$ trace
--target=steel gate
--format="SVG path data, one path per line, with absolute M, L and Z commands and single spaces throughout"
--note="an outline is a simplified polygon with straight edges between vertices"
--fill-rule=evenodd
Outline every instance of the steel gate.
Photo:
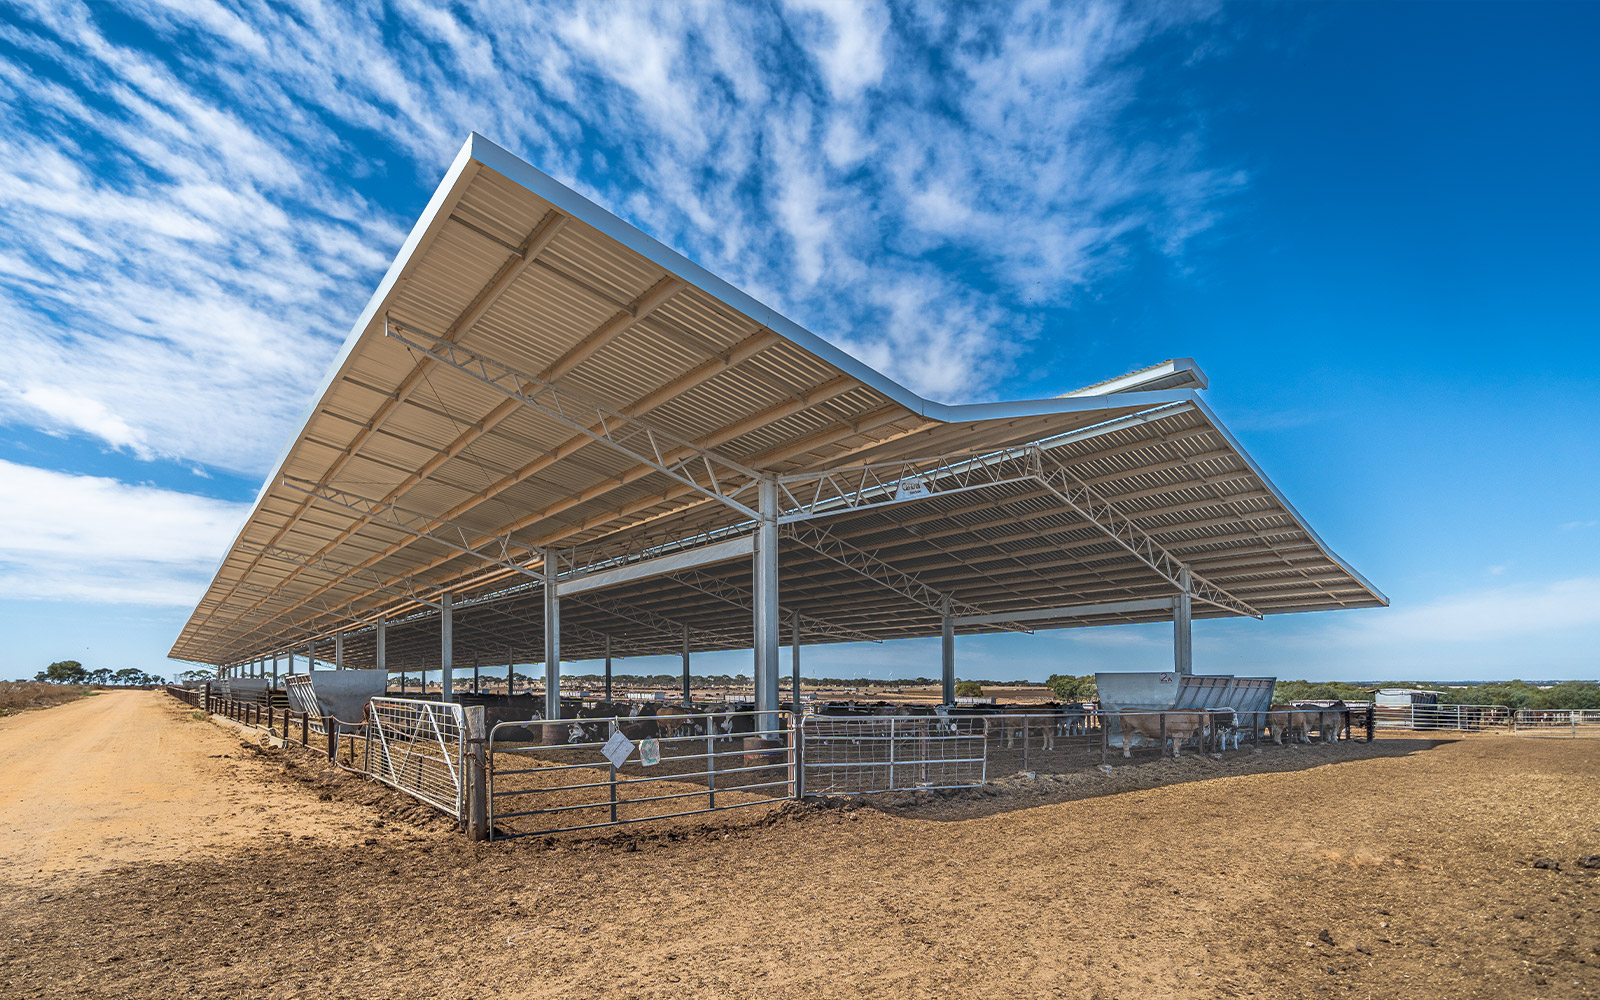
M 457 703 L 432 702 L 383 697 L 370 699 L 366 722 L 365 771 L 373 777 L 461 819 L 465 816 L 466 795 L 463 777 L 466 752 L 466 729 L 463 707 Z
M 791 713 L 724 712 L 718 713 L 669 712 L 653 716 L 562 719 L 558 722 L 535 719 L 496 723 L 487 740 L 488 822 L 491 839 L 600 828 L 766 804 L 795 796 L 796 759 Z
M 962 788 L 982 785 L 986 779 L 987 727 L 982 717 L 950 716 L 810 716 L 802 721 L 802 795 L 847 795 L 906 790 Z

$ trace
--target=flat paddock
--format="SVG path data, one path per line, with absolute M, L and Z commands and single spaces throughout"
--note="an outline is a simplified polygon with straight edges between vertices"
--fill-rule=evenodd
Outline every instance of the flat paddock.
M 234 730 L 189 719 L 187 708 L 152 692 L 144 708 L 174 784 L 228 779 L 256 794 L 204 808 L 233 827 L 229 843 L 214 823 L 192 844 L 170 827 L 118 867 L 65 877 L 11 864 L 0 878 L 0 995 L 252 997 L 951 997 L 1600 997 L 1600 876 L 1573 863 L 1600 850 L 1600 741 L 1379 738 L 1378 743 L 1147 763 L 1065 781 L 1003 782 L 998 790 L 865 808 L 822 807 L 739 810 L 654 834 L 649 826 L 604 831 L 602 837 L 473 845 L 436 819 L 415 826 L 396 815 L 409 801 L 337 772 L 310 785 L 289 781 L 276 755 L 243 750 Z M 94 829 L 90 813 L 74 828 L 32 810 L 1 811 L 0 837 L 34 843 L 40 822 L 68 841 Z M 120 804 L 124 825 L 196 804 L 137 799 Z M 290 811 L 305 802 L 327 819 L 317 827 Z M 1561 872 L 1532 868 L 1539 857 L 1560 859 Z

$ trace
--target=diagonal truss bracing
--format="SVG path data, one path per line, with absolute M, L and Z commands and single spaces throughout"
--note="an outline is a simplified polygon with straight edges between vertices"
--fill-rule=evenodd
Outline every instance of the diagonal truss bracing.
M 543 556 L 536 550 L 515 546 L 527 555 L 519 559 L 512 554 L 513 545 L 508 535 L 491 536 L 487 541 L 474 541 L 466 529 L 457 524 L 405 509 L 393 503 L 369 498 L 344 489 L 285 476 L 282 481 L 286 487 L 305 493 L 317 500 L 372 521 L 447 547 L 462 555 L 470 556 L 537 580 L 543 580 L 543 572 L 529 567 L 529 563 L 542 564 Z
M 561 425 L 608 446 L 708 498 L 718 501 L 753 519 L 760 515 L 736 497 L 753 489 L 759 473 L 710 449 L 673 435 L 642 420 L 590 400 L 577 393 L 518 370 L 442 338 L 406 327 L 391 319 L 387 323 L 387 336 L 500 392 Z
M 1036 443 L 977 456 L 943 456 L 780 477 L 780 498 L 786 509 L 780 519 L 790 526 L 791 537 L 799 537 L 794 526 L 824 516 L 995 486 L 1027 482 L 1041 487 L 1180 591 L 1184 564 L 1085 482 L 1047 448 Z M 1258 609 L 1191 571 L 1193 598 L 1237 614 L 1261 619 Z

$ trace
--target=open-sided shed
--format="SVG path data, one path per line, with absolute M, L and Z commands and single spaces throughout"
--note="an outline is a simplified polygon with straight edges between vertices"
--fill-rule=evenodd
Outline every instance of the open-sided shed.
M 759 707 L 777 706 L 780 645 L 944 635 L 944 683 L 953 686 L 955 634 L 1173 620 L 1176 670 L 1189 671 L 1189 619 L 1378 606 L 1387 600 L 1318 537 L 1205 404 L 1206 377 L 1190 359 L 1174 360 L 1054 399 L 963 405 L 933 403 L 856 360 L 476 134 L 469 138 L 351 332 L 301 429 L 289 444 L 170 655 L 252 674 L 295 652 L 351 665 L 417 670 L 481 663 L 544 662 L 547 700 L 558 697 L 560 659 L 752 648 Z

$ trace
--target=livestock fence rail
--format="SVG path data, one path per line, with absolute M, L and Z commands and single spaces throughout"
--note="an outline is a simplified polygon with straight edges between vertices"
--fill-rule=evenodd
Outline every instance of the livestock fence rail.
M 1554 710 L 1522 709 L 1517 711 L 1513 721 L 1513 731 L 1515 735 L 1529 737 L 1564 738 L 1600 738 L 1600 710 L 1588 709 Z
M 669 715 L 505 721 L 490 728 L 486 745 L 490 839 L 552 834 L 763 805 L 795 796 L 799 758 L 792 713 L 732 711 L 700 713 L 686 711 Z
M 1362 732 L 1369 742 L 1374 736 L 1373 719 L 1364 707 L 1306 705 L 1277 711 L 1239 712 L 1229 708 L 1183 709 L 1107 709 L 1078 705 L 1010 712 L 900 709 L 898 714 L 808 715 L 802 719 L 800 794 L 822 796 L 965 788 L 981 785 L 994 776 L 1045 771 L 1067 771 L 1121 757 L 1192 753 L 1260 752 L 1263 743 L 1288 744 L 1338 741 Z
M 810 716 L 802 720 L 800 795 L 826 796 L 866 794 L 904 790 L 964 788 L 983 784 L 987 777 L 988 724 L 986 719 L 944 716 Z
M 1517 709 L 1500 705 L 1415 704 L 1406 706 L 1377 706 L 1373 709 L 1377 728 L 1386 730 L 1439 731 L 1474 733 L 1495 733 L 1531 737 L 1576 738 L 1600 736 L 1600 709 Z
M 291 707 L 279 710 L 269 699 L 243 699 L 222 694 L 207 687 L 202 689 L 167 688 L 173 697 L 240 724 L 266 731 L 286 745 L 297 745 L 323 755 L 338 767 L 378 780 L 456 818 L 476 840 L 486 836 L 486 805 L 483 778 L 483 709 L 448 703 L 392 698 L 372 698 L 359 721 L 343 720 L 293 705 L 307 703 L 291 698 Z

